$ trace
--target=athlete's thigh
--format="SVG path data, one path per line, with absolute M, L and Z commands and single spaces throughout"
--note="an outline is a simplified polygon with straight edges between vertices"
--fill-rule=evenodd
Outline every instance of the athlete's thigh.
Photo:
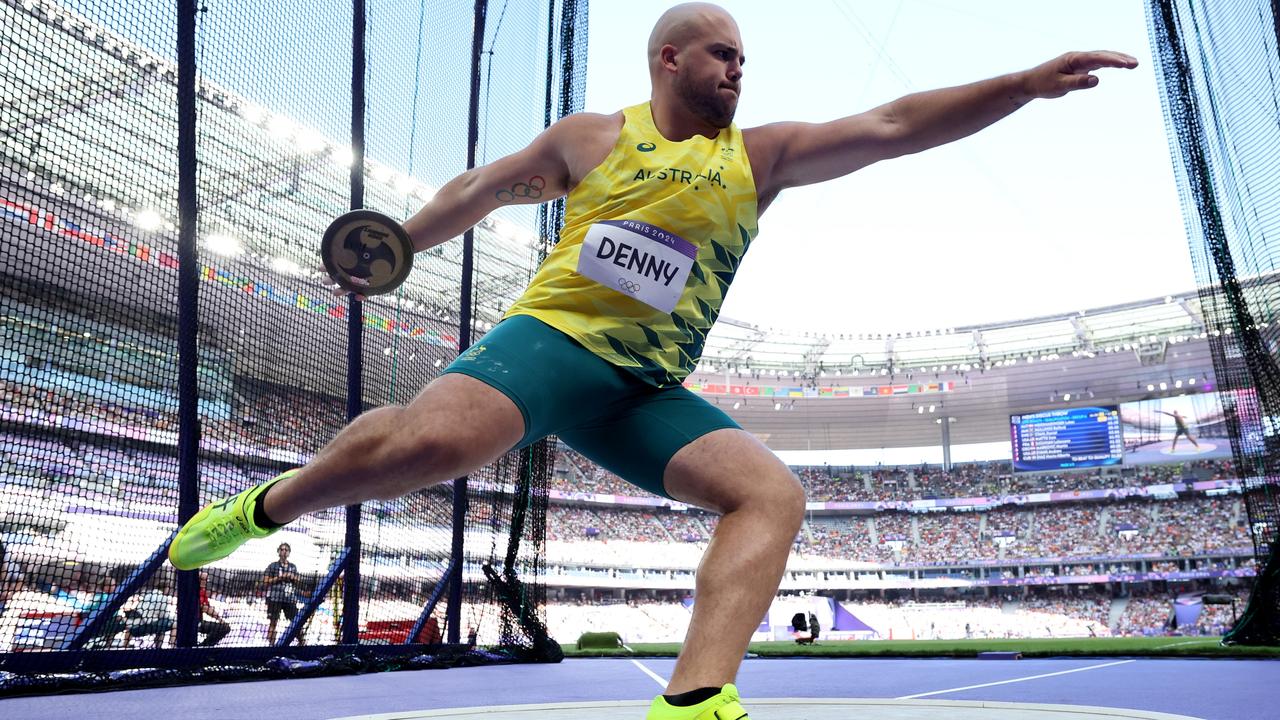
M 583 455 L 632 484 L 655 494 L 683 501 L 664 481 L 670 461 L 685 448 L 707 435 L 738 428 L 737 424 L 722 411 L 682 387 L 635 394 L 623 407 L 591 421 L 559 432 L 560 439 Z
M 671 496 L 684 502 L 725 513 L 749 504 L 759 507 L 775 508 L 780 513 L 793 509 L 798 513 L 803 511 L 804 491 L 798 480 L 786 465 L 756 437 L 738 428 L 731 428 L 708 433 L 682 448 L 669 462 L 665 471 L 664 482 Z
M 463 375 L 449 373 L 436 378 L 407 406 L 399 419 L 405 431 L 412 435 L 415 445 L 429 452 L 438 470 L 451 476 L 463 475 L 485 465 L 514 447 L 524 433 L 524 422 L 519 410 L 506 395 L 479 380 Z
M 505 320 L 452 362 L 406 409 L 403 423 L 426 444 L 432 446 L 433 464 L 447 466 L 446 474 L 461 475 L 487 464 L 513 448 L 527 444 L 545 435 L 546 408 L 556 406 L 547 395 L 550 379 L 557 370 L 552 350 L 562 349 L 551 329 L 530 318 L 520 316 Z
M 515 316 L 505 320 L 473 347 L 454 361 L 438 381 L 479 383 L 486 388 L 485 399 L 503 410 L 501 431 L 508 447 L 527 445 L 547 435 L 605 413 L 621 397 L 627 395 L 627 374 L 582 347 L 566 335 L 539 320 L 526 316 Z

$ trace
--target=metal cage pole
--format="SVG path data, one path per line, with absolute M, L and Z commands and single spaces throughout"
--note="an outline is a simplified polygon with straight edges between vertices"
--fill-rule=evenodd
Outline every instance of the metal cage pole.
M 179 437 L 178 442 L 179 497 L 178 523 L 184 523 L 197 513 L 199 500 L 198 461 L 200 434 L 198 410 L 198 318 L 199 260 L 197 246 L 197 230 L 196 45 L 195 41 L 197 0 L 178 0 L 176 49 L 178 65 L 177 103 L 178 129 L 178 320 L 177 336 L 178 350 Z M 198 575 L 194 572 L 179 572 L 177 580 L 177 646 L 188 647 L 195 645 L 200 616 Z
M 365 107 L 366 101 L 365 79 L 367 58 L 365 45 L 367 16 L 365 0 L 353 0 L 351 106 L 351 132 L 353 160 L 350 172 L 351 210 L 364 208 Z M 343 605 L 340 644 L 358 644 L 361 545 L 359 530 L 362 505 L 354 504 L 346 507 L 346 531 L 344 544 L 346 555 L 343 589 Z M 347 419 L 352 421 L 362 412 L 362 301 L 349 297 L 348 328 Z
M 456 644 L 460 641 L 461 606 L 464 571 L 464 534 L 468 500 L 467 495 L 467 477 L 454 480 L 453 525 L 453 540 L 451 550 L 451 563 L 454 570 L 446 615 L 448 642 Z M 475 167 L 478 135 L 479 94 L 481 75 L 481 62 L 488 4 L 486 0 L 475 0 L 474 12 L 468 128 L 467 171 Z M 459 316 L 459 354 L 469 349 L 471 339 L 471 299 L 474 269 L 474 228 L 470 228 L 463 235 L 463 256 Z

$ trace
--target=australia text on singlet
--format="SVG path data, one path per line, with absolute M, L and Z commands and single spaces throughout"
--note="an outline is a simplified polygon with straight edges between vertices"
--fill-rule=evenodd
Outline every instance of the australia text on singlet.
M 656 130 L 648 102 L 625 109 L 622 131 L 611 153 L 568 194 L 565 221 L 559 240 L 524 293 L 506 315 L 531 315 L 567 334 L 591 352 L 659 387 L 677 386 L 694 369 L 738 267 L 758 229 L 755 185 L 739 128 L 733 124 L 711 139 L 698 135 L 681 142 L 668 141 Z

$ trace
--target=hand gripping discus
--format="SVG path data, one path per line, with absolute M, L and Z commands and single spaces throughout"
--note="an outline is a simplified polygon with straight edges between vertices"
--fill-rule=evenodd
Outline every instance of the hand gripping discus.
M 330 224 L 323 236 L 321 254 L 328 275 L 342 288 L 361 295 L 374 295 L 390 293 L 403 283 L 412 269 L 414 249 L 406 232 L 400 224 L 388 216 L 372 210 L 355 210 L 341 215 Z

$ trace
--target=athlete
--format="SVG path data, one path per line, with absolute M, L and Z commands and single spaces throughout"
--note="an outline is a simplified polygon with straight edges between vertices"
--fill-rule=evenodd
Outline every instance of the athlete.
M 308 512 L 375 499 L 390 499 L 467 474 L 509 451 L 552 433 L 601 466 L 646 490 L 723 514 L 699 567 L 692 621 L 665 695 L 653 699 L 649 720 L 737 720 L 748 717 L 732 684 L 751 636 L 773 599 L 804 512 L 804 493 L 797 479 L 772 452 L 718 409 L 683 388 L 680 382 L 693 370 L 739 264 L 757 231 L 757 218 L 784 189 L 840 177 L 878 161 L 924 150 L 974 134 L 1037 98 L 1053 98 L 1097 85 L 1096 69 L 1136 67 L 1136 59 L 1114 52 L 1069 53 L 1032 69 L 958 87 L 916 93 L 863 113 L 820 124 L 783 122 L 742 130 L 733 123 L 746 59 L 738 27 L 727 11 L 711 4 L 690 3 L 671 8 L 658 19 L 647 46 L 652 87 L 650 100 L 610 115 L 579 113 L 558 121 L 523 150 L 448 182 L 405 226 L 418 252 L 454 238 L 502 205 L 541 203 L 567 195 L 566 217 L 559 241 L 506 318 L 406 405 L 377 408 L 355 419 L 307 465 L 200 511 L 181 531 L 169 551 L 174 566 L 190 569 L 226 556 L 249 538 L 263 537 Z
M 1200 446 L 1194 437 L 1192 436 L 1186 424 L 1185 418 L 1175 409 L 1173 412 L 1157 411 L 1161 414 L 1165 414 L 1173 418 L 1176 425 L 1175 436 L 1171 445 L 1171 451 L 1176 449 L 1177 443 L 1180 437 L 1185 436 L 1198 450 Z

